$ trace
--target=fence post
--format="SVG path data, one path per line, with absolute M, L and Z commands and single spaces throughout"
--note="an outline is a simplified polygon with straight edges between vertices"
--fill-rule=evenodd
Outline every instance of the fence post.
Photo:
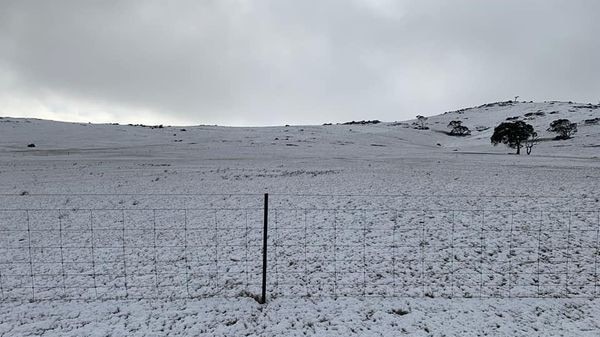
M 264 193 L 264 212 L 263 235 L 263 249 L 262 254 L 263 252 L 262 276 L 262 291 L 260 301 L 259 303 L 262 304 L 266 303 L 266 298 L 267 276 L 267 252 L 268 230 L 268 193 Z

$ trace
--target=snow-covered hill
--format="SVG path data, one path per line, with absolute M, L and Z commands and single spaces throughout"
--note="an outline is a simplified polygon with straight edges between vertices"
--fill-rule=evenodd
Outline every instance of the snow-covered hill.
M 413 121 L 344 125 L 253 127 L 187 126 L 150 127 L 127 125 L 69 123 L 7 117 L 0 119 L 0 203 L 4 210 L 47 208 L 51 217 L 59 214 L 54 210 L 147 208 L 242 207 L 261 204 L 263 192 L 271 193 L 271 208 L 347 210 L 348 221 L 362 217 L 364 209 L 437 209 L 453 211 L 459 210 L 518 210 L 534 216 L 525 222 L 533 226 L 542 223 L 534 217 L 543 212 L 556 212 L 558 217 L 574 210 L 596 216 L 600 201 L 600 125 L 594 121 L 600 117 L 599 106 L 564 102 L 524 103 L 501 102 L 429 117 L 427 131 L 411 127 Z M 583 299 L 437 298 L 287 298 L 285 294 L 261 306 L 245 295 L 226 299 L 111 301 L 0 302 L 0 336 L 25 336 L 29 335 L 72 336 L 122 335 L 135 336 L 207 336 L 402 335 L 487 335 L 502 336 L 529 335 L 597 335 L 600 319 L 598 300 Z M 516 156 L 504 145 L 492 146 L 489 139 L 496 125 L 514 116 L 532 124 L 544 140 L 534 150 L 532 156 Z M 566 117 L 580 126 L 573 139 L 557 141 L 546 130 L 551 121 Z M 482 244 L 501 247 L 501 254 L 513 252 L 512 224 L 509 237 L 488 233 L 485 241 L 475 235 L 475 250 Z M 14 257 L 0 248 L 5 264 L 0 263 L 0 294 L 6 294 L 12 285 L 6 275 L 15 272 Z M 562 236 L 564 229 L 547 237 L 545 243 L 560 247 L 573 238 L 587 243 L 598 230 L 583 231 L 577 236 Z M 570 257 L 573 269 L 580 261 L 584 275 L 598 279 L 598 274 L 584 269 L 594 265 L 593 252 L 589 249 Z M 392 266 L 408 272 L 421 269 L 410 264 L 394 264 L 388 260 L 367 260 L 363 254 L 363 263 L 381 271 Z M 447 136 L 449 121 L 460 120 L 473 131 L 469 137 Z M 0 244 L 19 246 L 26 254 L 28 238 L 18 237 L 24 230 L 0 237 Z M 325 245 L 352 238 L 352 231 L 336 236 L 312 235 L 309 240 Z M 454 225 L 440 221 L 434 241 L 453 239 Z M 570 286 L 569 281 L 588 282 L 586 278 L 573 278 L 574 269 L 570 276 L 544 282 L 554 282 L 559 294 Z M 128 266 L 150 267 L 137 251 L 122 255 Z M 33 277 L 35 261 L 21 263 L 21 278 Z M 56 246 L 56 235 L 33 236 L 48 248 Z M 277 235 L 294 241 L 294 226 L 281 226 Z M 24 223 L 6 216 L 0 218 L 0 230 Z M 390 249 L 374 247 L 373 255 L 390 257 Z M 503 223 L 513 214 L 500 211 L 495 219 Z M 539 245 L 527 246 L 532 257 L 540 256 Z M 110 251 L 95 256 L 115 262 Z M 327 224 L 327 218 L 313 217 L 316 226 Z M 425 258 L 425 248 L 407 258 Z M 522 281 L 531 289 L 538 282 L 530 278 Z M 384 229 L 376 238 L 381 241 L 390 237 Z M 471 252 L 462 257 L 480 256 L 483 251 Z M 349 255 L 362 252 L 349 245 Z M 437 246 L 430 245 L 429 252 L 438 255 Z M 434 274 L 430 285 L 435 287 L 439 274 Z M 455 257 L 451 256 L 441 265 L 444 269 Z M 119 266 L 107 271 L 117 277 Z M 462 287 L 465 279 L 456 279 L 456 286 Z M 220 238 L 225 241 L 239 229 Z M 25 299 L 30 290 L 26 284 L 23 294 Z M 32 219 L 33 226 L 46 223 Z M 175 254 L 172 246 L 164 255 Z M 482 274 L 472 274 L 483 283 Z M 494 280 L 509 280 L 502 274 Z M 211 254 L 203 247 L 195 251 Z M 293 266 L 281 261 L 281 268 Z M 597 293 L 600 288 L 586 284 Z M 533 234 L 541 241 L 540 231 Z M 559 274 L 560 261 L 554 266 Z M 517 244 L 523 238 L 515 234 Z
M 515 174 L 526 176 L 531 185 L 526 192 L 539 195 L 560 194 L 559 186 L 546 186 L 540 182 L 564 175 L 563 167 L 577 165 L 591 170 L 573 184 L 581 184 L 581 188 L 566 189 L 572 194 L 585 194 L 593 190 L 587 180 L 597 176 L 593 171 L 600 156 L 600 124 L 594 122 L 600 116 L 600 106 L 562 102 L 527 103 L 500 102 L 432 116 L 427 120 L 428 130 L 417 130 L 411 126 L 413 121 L 357 125 L 280 126 L 266 127 L 178 126 L 155 127 L 127 125 L 69 123 L 34 119 L 0 118 L 0 156 L 9 167 L 16 165 L 46 165 L 37 180 L 26 170 L 0 171 L 0 188 L 5 192 L 37 191 L 66 193 L 79 192 L 127 193 L 142 192 L 216 192 L 245 193 L 268 192 L 329 193 L 407 193 L 436 195 L 461 193 L 468 195 L 497 194 L 516 194 L 523 182 L 513 178 Z M 492 146 L 489 139 L 495 126 L 515 116 L 532 124 L 544 140 L 535 147 L 532 155 L 513 156 L 514 150 L 501 145 Z M 546 130 L 551 120 L 566 118 L 579 124 L 579 130 L 572 139 L 555 141 Z M 448 136 L 448 122 L 459 119 L 473 131 L 469 137 Z M 558 167 L 539 176 L 527 169 L 536 167 Z M 67 168 L 53 172 L 45 163 Z M 79 183 L 84 178 L 87 184 Z
M 448 131 L 446 127 L 450 121 L 459 120 L 472 131 L 472 135 L 461 139 L 456 139 L 446 142 L 451 147 L 461 147 L 465 149 L 477 149 L 481 151 L 490 151 L 490 138 L 493 133 L 494 127 L 503 122 L 507 121 L 522 120 L 532 125 L 542 140 L 547 140 L 542 142 L 535 152 L 540 152 L 544 154 L 583 154 L 592 155 L 600 153 L 600 105 L 550 101 L 541 103 L 529 102 L 513 102 L 509 101 L 486 104 L 477 107 L 448 112 L 441 115 L 431 117 L 429 121 L 432 129 L 436 131 Z M 578 124 L 578 131 L 573 139 L 565 141 L 550 141 L 557 135 L 547 131 L 551 122 L 558 119 L 567 119 Z
M 495 126 L 504 121 L 518 119 L 531 123 L 544 141 L 534 149 L 534 155 L 560 155 L 594 157 L 600 152 L 600 106 L 567 102 L 500 102 L 450 112 L 430 117 L 427 122 L 428 130 L 416 130 L 410 124 L 415 121 L 359 125 L 246 127 L 194 126 L 156 128 L 126 125 L 66 123 L 33 119 L 4 118 L 0 120 L 0 150 L 7 154 L 28 153 L 32 155 L 42 155 L 57 156 L 69 154 L 102 155 L 131 155 L 140 156 L 160 147 L 163 155 L 182 155 L 191 151 L 212 156 L 262 156 L 270 154 L 299 157 L 354 155 L 358 153 L 362 156 L 393 156 L 408 153 L 463 151 L 470 151 L 496 153 L 509 153 L 513 151 L 502 146 L 492 147 L 489 140 Z M 571 140 L 551 141 L 554 135 L 546 131 L 551 121 L 565 118 L 577 123 L 579 130 Z M 472 131 L 472 135 L 464 137 L 447 136 L 449 121 L 459 120 Z M 36 148 L 26 148 L 31 143 L 35 144 Z

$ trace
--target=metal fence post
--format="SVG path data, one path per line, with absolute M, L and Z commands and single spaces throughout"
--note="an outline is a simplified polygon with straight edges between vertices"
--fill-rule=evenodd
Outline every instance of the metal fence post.
M 263 235 L 263 249 L 262 254 L 263 252 L 262 276 L 262 291 L 260 301 L 259 303 L 262 304 L 266 303 L 266 298 L 267 276 L 267 252 L 268 230 L 268 193 L 264 193 L 264 212 Z

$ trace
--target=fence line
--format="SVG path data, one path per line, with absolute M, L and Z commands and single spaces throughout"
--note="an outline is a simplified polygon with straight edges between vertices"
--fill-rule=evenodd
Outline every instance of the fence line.
M 469 194 L 459 194 L 455 193 L 451 194 L 393 194 L 371 194 L 349 193 L 340 193 L 336 194 L 328 193 L 268 193 L 272 196 L 312 197 L 370 197 L 401 198 L 421 197 L 436 198 L 501 198 L 516 199 L 520 198 L 537 199 L 593 199 L 599 196 L 577 196 L 573 195 L 569 196 L 545 195 L 529 195 L 525 194 L 521 195 L 483 194 L 479 195 Z M 263 197 L 264 193 L 167 193 L 35 193 L 24 192 L 20 193 L 0 193 L 0 197 L 36 197 L 43 196 L 47 197 L 66 196 L 104 196 L 147 196 L 151 197 L 162 196 L 237 196 Z
M 514 214 L 519 213 L 514 211 L 509 214 L 508 226 L 504 228 L 487 228 L 483 225 L 469 229 L 457 229 L 455 218 L 456 212 L 452 212 L 452 224 L 450 229 L 433 229 L 424 222 L 420 222 L 420 229 L 392 227 L 392 241 L 385 245 L 374 245 L 366 236 L 378 230 L 367 230 L 364 222 L 362 243 L 350 245 L 339 245 L 338 240 L 345 237 L 340 232 L 361 230 L 361 227 L 338 227 L 336 219 L 332 220 L 333 235 L 332 248 L 333 259 L 319 259 L 317 266 L 333 263 L 333 268 L 320 273 L 333 273 L 332 289 L 324 295 L 340 296 L 340 274 L 354 274 L 354 280 L 347 285 L 351 296 L 378 295 L 384 296 L 409 295 L 410 291 L 421 291 L 417 296 L 432 296 L 455 297 L 460 290 L 458 297 L 596 297 L 598 279 L 597 268 L 599 219 L 586 223 L 587 228 L 580 223 L 576 229 L 572 224 L 570 211 L 565 228 L 547 230 L 542 227 L 544 212 L 539 212 L 538 227 L 523 228 L 524 223 L 516 223 Z M 367 263 L 379 262 L 371 256 L 366 259 L 365 252 L 367 248 L 376 248 L 379 254 L 386 249 L 391 250 L 391 258 L 385 261 L 391 265 L 391 287 L 387 288 L 385 283 L 375 287 L 376 281 L 369 278 L 374 275 L 386 273 L 385 262 L 376 270 L 369 270 Z M 408 292 L 396 292 L 398 277 L 407 273 L 414 272 L 411 279 L 413 287 L 407 287 Z M 362 249 L 362 266 L 353 271 L 340 271 L 361 262 L 361 258 L 346 259 L 339 253 L 351 254 Z M 397 256 L 398 249 L 412 249 L 412 257 L 402 258 Z M 283 244 L 279 242 L 274 245 L 279 252 L 302 244 Z M 296 277 L 293 282 L 287 284 L 279 282 L 278 286 L 291 286 L 307 282 L 301 277 Z M 399 274 L 396 268 L 398 264 L 417 262 L 418 268 L 404 266 Z M 308 234 L 305 234 L 304 242 L 305 258 L 305 273 L 310 261 L 306 257 Z M 445 249 L 451 252 L 433 259 L 426 257 Z M 479 294 L 460 283 L 469 282 L 478 286 Z M 284 271 L 280 269 L 275 272 L 287 276 L 300 274 L 295 271 Z M 404 234 L 411 231 L 416 232 L 412 238 L 399 238 L 398 233 Z M 410 244 L 399 242 L 417 238 L 421 241 Z M 469 242 L 465 234 L 480 233 Z M 598 212 L 592 211 L 582 213 L 598 218 Z M 286 294 L 284 290 L 281 295 L 287 296 L 299 293 L 293 290 Z M 457 259 L 456 250 L 463 254 L 463 261 Z M 584 241 L 590 233 L 594 240 L 589 242 Z M 445 234 L 431 238 L 437 231 Z M 496 247 L 496 251 L 485 251 L 490 247 Z M 363 275 L 362 282 L 358 282 L 359 274 Z M 462 268 L 456 268 L 454 264 L 462 264 Z M 315 295 L 306 291 L 305 296 Z M 486 213 L 480 212 L 483 220 Z M 501 236 L 500 241 L 492 236 Z M 473 280 L 478 275 L 479 283 Z M 326 247 L 326 244 L 313 246 Z M 457 239 L 463 243 L 456 244 Z M 380 235 L 379 240 L 386 236 Z M 450 282 L 449 288 L 445 283 Z
M 279 207 L 272 210 L 281 211 L 319 211 L 342 212 L 354 211 L 371 212 L 429 212 L 513 212 L 530 213 L 537 212 L 561 214 L 570 212 L 587 213 L 596 213 L 599 211 L 587 210 L 566 210 L 544 211 L 531 210 L 527 211 L 517 211 L 507 208 L 478 208 L 474 209 L 464 208 L 340 208 L 342 207 L 334 208 L 329 207 L 325 208 L 310 207 L 288 208 L 283 208 Z M 92 211 L 179 211 L 183 212 L 190 211 L 257 211 L 262 209 L 254 207 L 222 208 L 206 207 L 208 208 L 61 208 L 0 208 L 0 212 L 23 211 Z
M 599 294 L 598 257 L 600 253 L 600 212 L 596 210 L 584 211 L 542 211 L 485 209 L 404 209 L 311 207 L 235 208 L 90 208 L 76 209 L 28 208 L 0 209 L 0 301 L 21 300 L 186 298 L 251 296 L 258 299 L 264 284 L 269 296 L 300 297 L 499 297 L 503 298 L 522 297 L 597 298 Z M 271 219 L 267 233 L 263 227 L 267 215 Z M 268 264 L 265 275 L 262 267 Z

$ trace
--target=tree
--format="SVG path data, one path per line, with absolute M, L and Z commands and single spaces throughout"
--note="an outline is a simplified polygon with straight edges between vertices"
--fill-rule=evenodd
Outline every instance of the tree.
M 577 132 L 577 123 L 572 123 L 567 119 L 559 119 L 551 122 L 550 126 L 546 131 L 554 132 L 558 134 L 554 139 L 570 139 L 573 134 Z
M 458 120 L 454 121 L 451 121 L 447 126 L 451 129 L 450 134 L 450 135 L 457 136 L 464 136 L 472 134 L 468 128 L 468 127 L 462 125 L 462 121 Z
M 491 138 L 491 143 L 495 146 L 501 142 L 511 148 L 516 148 L 516 154 L 519 155 L 525 141 L 533 136 L 535 133 L 533 126 L 522 121 L 516 121 L 512 122 L 504 122 L 495 127 L 494 132 Z
M 534 131 L 525 141 L 524 143 L 526 150 L 527 155 L 530 155 L 532 151 L 532 148 L 539 143 L 539 139 L 537 134 L 538 133 Z
M 413 123 L 416 129 L 422 130 L 426 130 L 429 129 L 426 125 L 426 123 L 428 119 L 427 117 L 421 115 L 417 115 L 416 117 L 417 121 Z

